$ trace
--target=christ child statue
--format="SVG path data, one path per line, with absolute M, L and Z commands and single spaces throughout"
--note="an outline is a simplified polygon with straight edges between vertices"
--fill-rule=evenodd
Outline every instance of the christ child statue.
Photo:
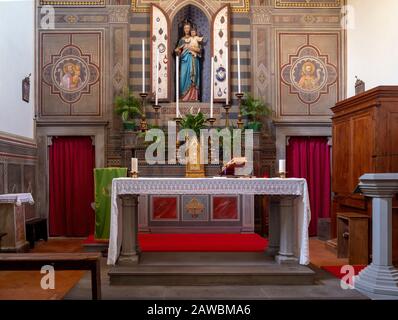
M 197 30 L 194 28 L 192 28 L 190 34 L 191 36 L 189 44 L 189 48 L 192 53 L 193 56 L 195 57 L 201 54 L 201 50 L 204 37 L 202 36 L 198 36 L 197 34 Z

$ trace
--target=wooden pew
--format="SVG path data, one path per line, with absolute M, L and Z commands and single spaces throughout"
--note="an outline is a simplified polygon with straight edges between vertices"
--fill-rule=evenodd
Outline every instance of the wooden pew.
M 92 293 L 92 300 L 101 300 L 101 282 L 100 263 L 101 253 L 31 253 L 11 254 L 5 253 L 7 254 L 0 254 L 0 271 L 17 271 L 40 270 L 45 265 L 49 265 L 53 266 L 55 271 L 66 270 L 87 270 L 91 271 Z

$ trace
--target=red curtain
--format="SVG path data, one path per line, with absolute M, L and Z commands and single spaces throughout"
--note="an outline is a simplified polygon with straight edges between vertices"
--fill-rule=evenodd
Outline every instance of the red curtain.
M 305 178 L 308 184 L 311 210 L 311 220 L 309 230 L 310 236 L 317 236 L 317 228 L 318 218 L 326 218 L 330 217 L 331 196 L 331 180 L 330 157 L 330 148 L 326 137 L 290 137 L 287 149 L 287 171 L 289 177 Z
M 90 137 L 53 137 L 49 152 L 49 231 L 51 236 L 61 236 L 80 237 L 87 236 L 94 232 L 94 212 L 90 204 L 94 201 L 94 190 L 93 171 L 95 164 L 95 154 L 93 145 Z

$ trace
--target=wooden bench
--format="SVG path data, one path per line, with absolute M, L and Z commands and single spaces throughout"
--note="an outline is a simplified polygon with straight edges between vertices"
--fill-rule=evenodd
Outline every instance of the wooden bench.
M 100 263 L 101 253 L 25 253 L 21 254 L 0 254 L 0 271 L 17 271 L 40 270 L 45 265 L 50 265 L 54 267 L 55 271 L 66 270 L 87 270 L 91 271 L 92 293 L 92 300 L 101 300 L 101 282 Z

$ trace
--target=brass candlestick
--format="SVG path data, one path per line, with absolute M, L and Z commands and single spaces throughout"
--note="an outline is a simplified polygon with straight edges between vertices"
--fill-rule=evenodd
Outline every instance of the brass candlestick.
M 148 93 L 144 92 L 143 92 L 139 94 L 142 99 L 142 115 L 140 125 L 140 130 L 143 132 L 147 131 L 148 127 L 148 125 L 146 119 L 146 100 L 148 96 Z
M 211 117 L 207 119 L 207 122 L 211 123 L 210 124 L 210 126 L 212 129 L 216 120 L 216 118 L 212 117 Z
M 212 163 L 213 147 L 213 146 L 211 138 L 211 134 L 208 139 L 208 146 L 209 144 L 208 153 L 208 161 L 210 165 Z M 210 129 L 213 129 L 216 118 L 212 117 L 211 117 L 207 119 L 207 123 L 208 121 L 210 124 Z
M 288 172 L 280 172 L 278 173 L 280 178 L 285 179 L 286 179 L 286 173 Z
M 173 119 L 176 123 L 176 152 L 177 162 L 178 160 L 178 151 L 180 144 L 179 140 L 178 139 L 178 135 L 180 126 L 182 119 L 181 117 L 177 117 Z
M 243 124 L 241 110 L 242 103 L 242 99 L 244 95 L 243 93 L 236 93 L 236 96 L 238 100 L 238 104 L 239 108 L 238 118 L 237 125 L 239 129 L 241 129 L 243 128 Z
M 158 105 L 155 104 L 153 105 L 152 106 L 155 111 L 155 126 L 158 127 L 159 127 L 159 123 L 160 117 L 159 111 L 161 107 L 162 106 Z
M 133 178 L 138 178 L 138 172 L 134 171 L 130 171 L 130 177 Z
M 231 104 L 226 104 L 224 105 L 223 106 L 223 107 L 225 111 L 225 127 L 227 127 L 228 129 L 229 125 L 229 111 L 231 108 Z

